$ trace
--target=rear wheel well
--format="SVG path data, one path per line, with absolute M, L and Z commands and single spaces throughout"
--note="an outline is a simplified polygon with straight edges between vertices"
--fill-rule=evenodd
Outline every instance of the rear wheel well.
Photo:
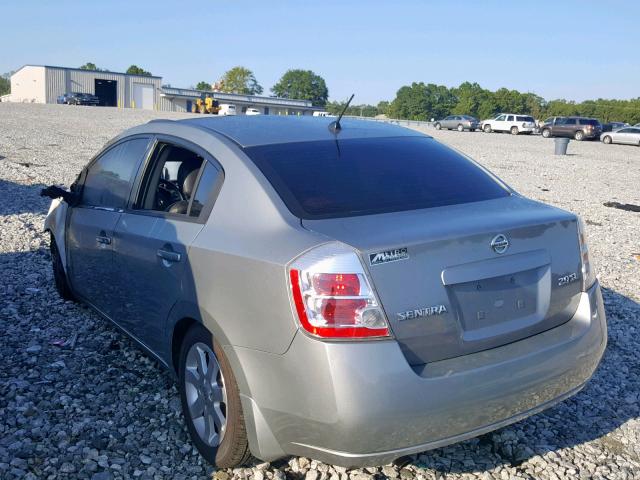
M 178 321 L 175 325 L 173 329 L 171 346 L 172 362 L 172 367 L 175 373 L 178 374 L 180 350 L 184 338 L 190 327 L 198 322 L 192 318 L 187 317 Z

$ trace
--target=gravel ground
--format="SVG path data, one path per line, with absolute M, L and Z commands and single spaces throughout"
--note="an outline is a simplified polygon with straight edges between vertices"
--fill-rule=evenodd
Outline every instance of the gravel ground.
M 498 479 L 525 478 L 640 478 L 640 387 L 638 323 L 640 319 L 640 214 L 604 206 L 607 201 L 640 205 L 640 148 L 604 145 L 596 142 L 571 142 L 568 157 L 553 157 L 553 142 L 539 137 L 428 131 L 438 139 L 474 157 L 525 195 L 580 213 L 587 222 L 591 248 L 604 289 L 609 325 L 609 346 L 596 376 L 580 394 L 543 413 L 503 429 L 466 442 L 411 457 L 406 464 L 350 471 L 303 458 L 291 458 L 272 464 L 254 464 L 246 468 L 218 472 L 203 463 L 189 441 L 182 419 L 177 391 L 169 375 L 136 348 L 128 338 L 86 308 L 61 301 L 53 286 L 47 238 L 42 231 L 48 201 L 37 196 L 41 187 L 53 183 L 70 184 L 86 161 L 110 138 L 127 127 L 160 117 L 178 118 L 186 115 L 101 108 L 1 103 L 0 108 L 0 292 L 0 356 L 0 478 L 90 478 L 96 480 L 115 478 L 242 478 L 258 480 L 292 478 L 345 480 L 389 477 L 405 479 L 466 478 Z

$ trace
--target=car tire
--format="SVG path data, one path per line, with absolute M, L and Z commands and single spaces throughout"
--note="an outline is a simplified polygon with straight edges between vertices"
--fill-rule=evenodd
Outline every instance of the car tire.
M 181 346 L 178 371 L 180 395 L 183 413 L 191 439 L 203 458 L 218 468 L 234 468 L 247 462 L 251 456 L 238 387 L 228 360 L 219 344 L 214 340 L 210 332 L 199 324 L 195 324 L 186 333 Z M 206 374 L 210 370 L 215 377 L 208 378 Z
M 463 125 L 459 124 L 457 127 L 457 131 L 459 132 L 463 132 L 464 130 L 464 129 Z
M 436 123 L 434 126 L 436 130 L 441 130 L 441 128 L 442 128 L 440 123 Z
M 607 144 L 611 144 L 612 142 L 612 138 L 608 135 L 603 138 L 603 143 Z
M 574 138 L 576 141 L 580 141 L 584 140 L 584 132 L 580 130 L 579 130 L 574 133 Z
M 475 128 L 471 128 L 470 130 L 471 132 L 475 132 L 477 130 Z
M 510 133 L 513 135 L 518 135 L 519 133 L 518 127 L 514 126 L 512 128 L 511 126 Z
M 56 289 L 61 297 L 66 301 L 77 301 L 69 285 L 66 274 L 54 236 L 51 233 L 50 238 L 50 251 L 54 280 Z
M 545 138 L 550 138 L 551 136 L 551 131 L 548 129 L 543 129 L 541 133 L 541 135 Z
M 491 133 L 492 131 L 491 125 L 487 124 L 486 123 L 483 127 L 483 131 L 486 133 Z

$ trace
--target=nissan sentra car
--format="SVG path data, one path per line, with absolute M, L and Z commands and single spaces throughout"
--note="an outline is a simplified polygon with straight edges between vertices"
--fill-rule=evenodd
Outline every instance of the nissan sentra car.
M 42 192 L 54 198 L 44 225 L 51 235 L 51 255 L 56 286 L 63 298 L 84 302 L 117 325 L 176 375 L 185 420 L 193 442 L 206 460 L 220 467 L 236 467 L 253 455 L 266 461 L 296 454 L 343 466 L 383 465 L 404 456 L 477 436 L 532 415 L 578 392 L 592 376 L 606 347 L 606 320 L 600 288 L 593 269 L 582 223 L 574 214 L 523 197 L 474 161 L 421 133 L 391 125 L 364 121 L 270 116 L 239 117 L 157 120 L 128 130 L 109 142 L 81 172 L 69 191 L 51 186 Z

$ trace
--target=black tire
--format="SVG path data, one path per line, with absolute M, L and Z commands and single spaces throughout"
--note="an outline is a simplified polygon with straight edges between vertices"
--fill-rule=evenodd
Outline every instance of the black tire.
M 471 132 L 475 132 L 477 130 L 475 128 L 471 128 L 470 130 Z
M 181 346 L 179 361 L 179 389 L 184 419 L 193 443 L 206 461 L 219 468 L 233 468 L 245 464 L 251 456 L 249 448 L 244 417 L 237 384 L 228 360 L 219 344 L 214 340 L 210 332 L 201 325 L 196 323 L 186 333 Z M 206 344 L 213 351 L 220 367 L 226 393 L 225 415 L 226 419 L 226 429 L 221 443 L 215 447 L 209 446 L 200 438 L 190 414 L 187 399 L 185 376 L 187 357 L 190 348 L 198 343 Z
M 542 130 L 541 135 L 545 138 L 550 138 L 551 136 L 551 130 L 546 128 Z
M 607 144 L 611 144 L 612 142 L 612 138 L 608 135 L 603 138 L 603 143 Z
M 579 130 L 574 133 L 574 138 L 576 141 L 580 141 L 584 140 L 584 132 L 580 130 Z
M 459 124 L 457 127 L 457 131 L 459 132 L 463 132 L 464 130 L 464 129 L 463 125 Z
M 514 126 L 512 128 L 511 126 L 510 133 L 513 135 L 518 135 L 519 133 L 518 127 Z
M 50 238 L 50 252 L 52 263 L 53 272 L 56 289 L 61 297 L 66 301 L 77 301 L 69 285 L 66 274 L 54 236 L 51 233 Z
M 441 128 L 442 128 L 440 123 L 436 123 L 434 126 L 435 126 L 436 130 L 441 130 Z
M 483 126 L 483 131 L 486 133 L 491 133 L 492 131 L 491 125 L 487 124 Z

